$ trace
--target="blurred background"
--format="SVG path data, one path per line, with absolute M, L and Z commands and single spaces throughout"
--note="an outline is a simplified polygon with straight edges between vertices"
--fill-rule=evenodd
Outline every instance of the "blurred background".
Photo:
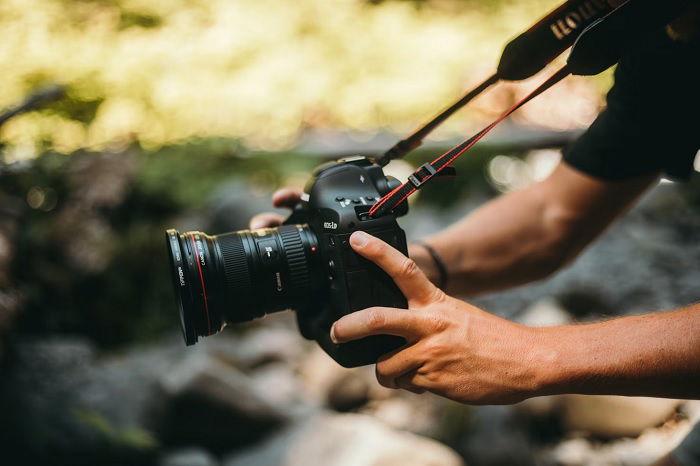
M 646 465 L 673 447 L 700 415 L 698 403 L 640 398 L 564 396 L 533 399 L 515 406 L 467 407 L 435 397 L 385 390 L 375 382 L 372 368 L 343 369 L 297 334 L 293 313 L 281 313 L 229 329 L 186 350 L 180 336 L 163 241 L 164 228 L 195 229 L 216 233 L 244 228 L 253 214 L 270 209 L 270 194 L 280 186 L 302 186 L 314 165 L 338 156 L 379 153 L 493 72 L 504 44 L 560 2 L 549 0 L 296 0 L 37 0 L 0 2 L 0 108 L 8 117 L 0 120 L 0 439 L 4 464 L 118 464 L 183 466 L 316 465 Z M 697 175 L 684 185 L 664 180 L 571 267 L 546 282 L 472 300 L 489 311 L 532 325 L 554 325 L 678 307 L 697 300 L 700 223 L 700 182 Z M 457 163 L 458 178 L 434 183 L 417 196 L 410 214 L 401 221 L 410 239 L 417 239 L 459 218 L 497 194 L 521 188 L 546 176 L 559 160 L 561 151 L 596 117 L 612 80 L 609 72 L 594 78 L 570 77 L 516 113 Z M 542 80 L 551 68 L 524 82 L 498 84 L 444 124 L 421 149 L 390 165 L 388 171 L 403 180 L 418 165 L 476 131 Z

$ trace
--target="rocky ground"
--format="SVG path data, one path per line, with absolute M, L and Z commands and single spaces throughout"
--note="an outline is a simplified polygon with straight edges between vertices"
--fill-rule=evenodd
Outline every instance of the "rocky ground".
M 640 398 L 565 396 L 532 399 L 515 406 L 467 407 L 435 397 L 382 389 L 376 382 L 371 367 L 348 370 L 338 366 L 318 348 L 298 335 L 292 313 L 282 313 L 230 329 L 186 349 L 173 327 L 171 301 L 163 305 L 169 286 L 164 268 L 156 266 L 161 238 L 149 239 L 165 226 L 215 228 L 215 232 L 243 227 L 250 215 L 267 207 L 268 192 L 258 192 L 240 179 L 224 180 L 206 195 L 206 209 L 184 205 L 165 195 L 172 179 L 145 182 L 138 158 L 129 163 L 105 154 L 103 158 L 75 158 L 61 166 L 56 179 L 40 178 L 57 170 L 1 172 L 0 263 L 0 331 L 3 351 L 0 369 L 0 441 L 7 464 L 152 464 L 166 466 L 235 466 L 544 465 L 646 465 L 673 447 L 700 417 L 699 402 Z M 677 307 L 697 300 L 700 224 L 698 179 L 689 185 L 661 184 L 584 254 L 576 264 L 546 282 L 473 300 L 488 310 L 531 325 L 548 325 Z M 419 203 L 403 223 L 410 237 L 417 238 L 474 208 L 488 196 L 481 190 L 450 209 L 438 210 L 428 203 Z M 129 251 L 141 259 L 121 259 Z

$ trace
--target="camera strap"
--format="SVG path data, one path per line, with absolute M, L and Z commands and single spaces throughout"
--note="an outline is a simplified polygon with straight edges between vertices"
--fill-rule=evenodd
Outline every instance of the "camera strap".
M 591 24 L 608 14 L 612 9 L 607 0 L 568 0 L 539 20 L 535 24 L 512 40 L 505 46 L 498 64 L 497 71 L 431 120 L 397 143 L 376 160 L 379 165 L 384 166 L 394 159 L 400 158 L 421 145 L 423 140 L 438 126 L 453 114 L 487 89 L 501 80 L 519 81 L 533 76 L 573 44 L 579 33 Z
M 447 171 L 451 176 L 456 172 L 450 164 L 480 140 L 502 121 L 519 108 L 557 83 L 570 74 L 569 66 L 565 65 L 553 75 L 520 101 L 505 112 L 490 124 L 470 138 L 441 155 L 431 162 L 424 164 L 411 175 L 405 183 L 399 186 L 383 197 L 369 210 L 370 217 L 378 217 L 393 210 L 402 203 L 412 194 L 431 179 L 437 176 L 441 176 L 443 171 Z
M 691 5 L 700 0 L 665 0 L 660 7 L 657 0 L 628 0 L 619 7 L 589 25 L 576 40 L 565 65 L 524 98 L 475 135 L 449 150 L 431 162 L 424 164 L 408 177 L 407 181 L 381 198 L 369 211 L 370 217 L 378 217 L 391 211 L 407 200 L 409 196 L 434 177 L 449 173 L 453 176 L 455 169 L 449 165 L 475 144 L 497 125 L 515 111 L 566 77 L 571 74 L 586 75 L 598 74 L 616 63 L 622 55 L 642 42 L 645 35 L 656 28 L 662 27 L 675 18 Z

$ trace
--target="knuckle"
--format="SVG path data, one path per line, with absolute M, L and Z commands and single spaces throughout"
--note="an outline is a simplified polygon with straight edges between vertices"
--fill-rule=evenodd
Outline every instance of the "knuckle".
M 422 325 L 430 334 L 434 334 L 438 333 L 442 331 L 446 328 L 446 323 L 442 315 L 441 315 L 436 312 L 425 312 L 421 317 Z M 429 345 L 435 345 L 436 343 L 430 341 Z
M 409 258 L 405 258 L 402 263 L 399 270 L 399 274 L 406 276 L 411 276 L 417 274 L 418 268 L 415 261 Z
M 386 361 L 382 361 L 377 363 L 375 367 L 375 373 L 378 378 L 391 378 L 395 376 L 395 372 L 390 365 Z
M 430 370 L 426 370 L 419 373 L 426 386 L 434 386 L 438 385 L 441 377 L 439 373 L 435 371 Z
M 443 354 L 444 354 L 446 349 L 444 345 L 438 342 L 432 341 L 428 341 L 425 345 L 423 349 L 424 354 L 425 354 L 427 359 L 432 360 L 436 359 Z
M 380 385 L 386 388 L 392 389 L 396 389 L 397 387 L 390 378 L 383 377 L 379 376 L 377 376 L 377 380 Z
M 432 292 L 431 294 L 430 301 L 434 303 L 441 303 L 445 300 L 447 295 L 446 295 L 444 291 L 436 286 L 433 286 Z
M 378 382 L 381 386 L 388 388 L 397 388 L 392 378 L 386 374 L 380 369 L 378 364 L 375 368 L 375 375 Z

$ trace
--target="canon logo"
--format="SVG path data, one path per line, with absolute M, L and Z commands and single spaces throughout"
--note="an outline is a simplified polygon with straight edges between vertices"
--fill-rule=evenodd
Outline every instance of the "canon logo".
M 334 230 L 338 227 L 337 223 L 333 222 L 325 222 L 324 221 L 323 226 L 325 229 L 330 229 Z

